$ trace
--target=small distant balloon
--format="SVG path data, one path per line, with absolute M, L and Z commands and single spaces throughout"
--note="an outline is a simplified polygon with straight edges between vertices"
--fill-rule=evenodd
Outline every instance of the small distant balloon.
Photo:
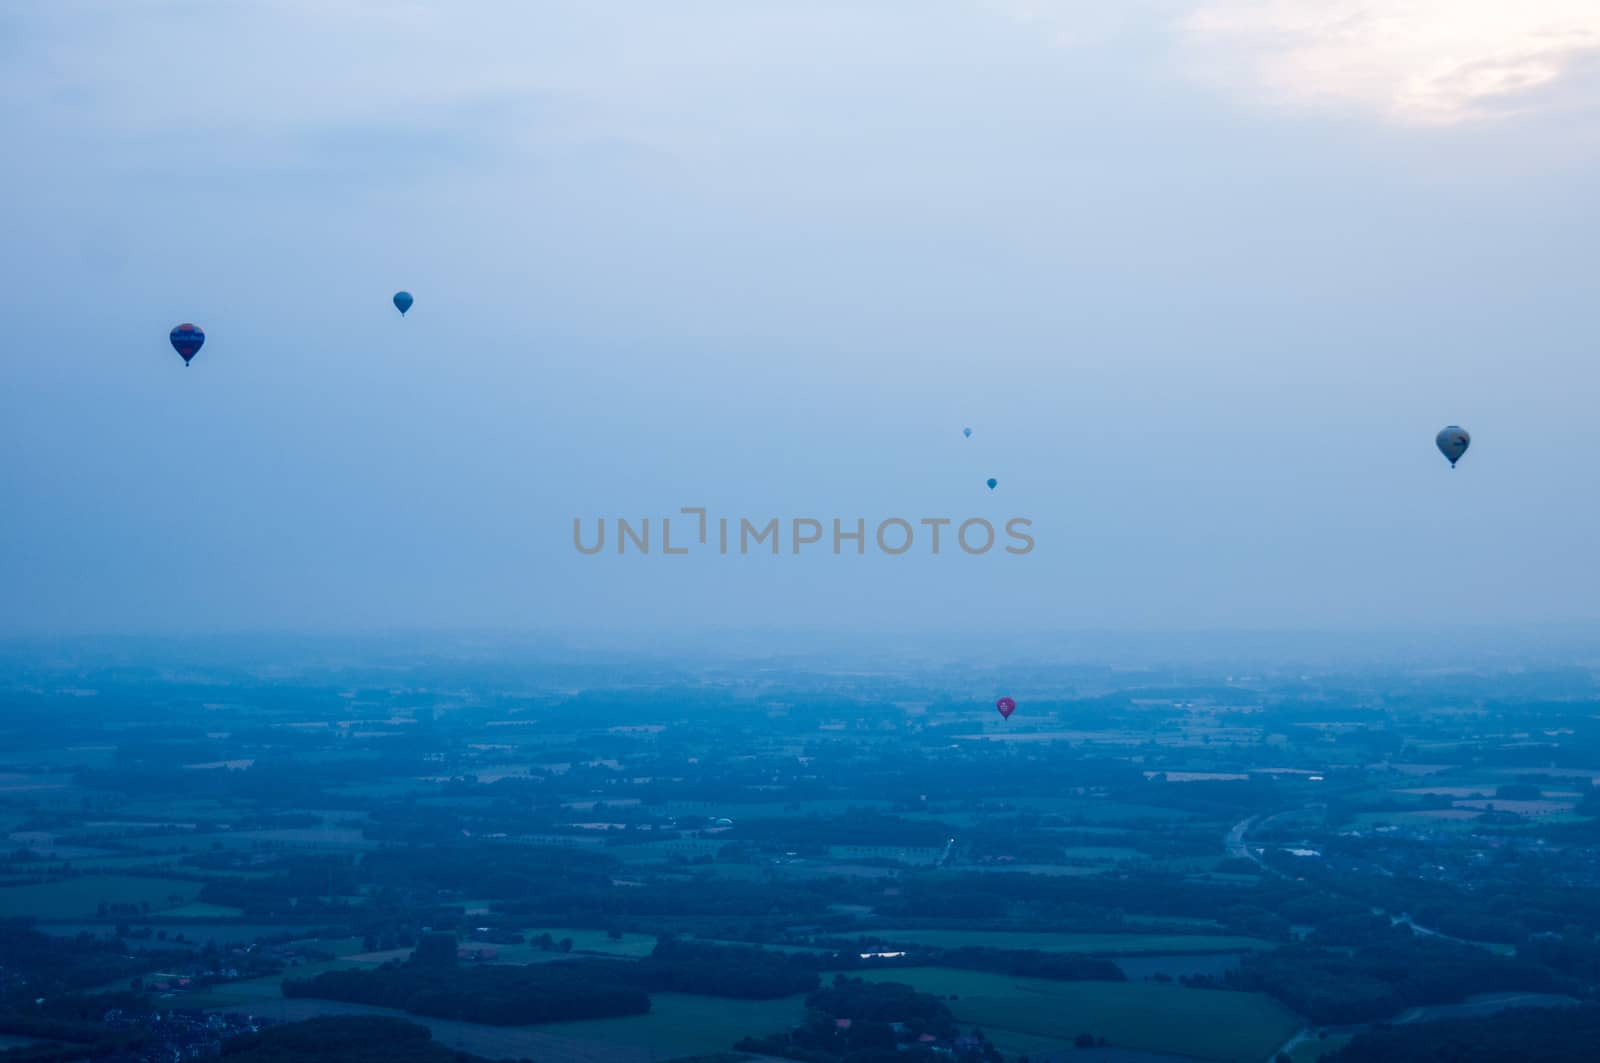
M 985 482 L 991 491 L 997 487 L 998 480 L 994 478 L 990 478 Z
M 1016 708 L 1016 703 L 1013 698 L 1006 696 L 1002 696 L 997 700 L 996 705 L 997 711 L 1001 714 L 1003 718 L 1008 719 L 1012 715 Z
M 169 336 L 171 344 L 187 365 L 204 344 L 205 334 L 201 328 L 191 323 L 182 323 L 172 329 Z
M 964 437 L 970 438 L 972 434 L 972 428 L 966 426 L 963 430 Z
M 403 317 L 414 303 L 413 297 L 408 291 L 398 291 L 393 297 L 393 302 Z
M 1453 469 L 1471 444 L 1470 435 L 1459 426 L 1451 425 L 1441 430 L 1436 437 L 1436 446 L 1447 459 Z

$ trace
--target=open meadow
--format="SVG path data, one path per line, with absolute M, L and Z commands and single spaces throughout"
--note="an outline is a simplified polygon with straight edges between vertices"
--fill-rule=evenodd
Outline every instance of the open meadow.
M 872 974 L 874 980 L 904 982 L 923 992 L 945 997 L 959 1022 L 978 1026 L 1006 1054 L 1036 1054 L 1050 1044 L 1065 1051 L 1079 1034 L 1088 1033 L 1120 1047 L 1232 1063 L 1254 1063 L 1265 1058 L 1302 1026 L 1299 1019 L 1277 1002 L 1262 994 L 1193 989 L 1153 982 L 1064 982 L 933 967 L 907 969 Z

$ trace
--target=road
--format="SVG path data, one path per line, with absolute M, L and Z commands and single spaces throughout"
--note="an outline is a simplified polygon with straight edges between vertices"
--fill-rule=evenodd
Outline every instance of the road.
M 1281 878 L 1290 878 L 1288 874 L 1266 863 L 1263 857 L 1249 847 L 1247 839 L 1250 830 L 1283 817 L 1324 808 L 1322 804 L 1312 804 L 1278 812 L 1264 817 L 1259 815 L 1250 817 L 1232 826 L 1224 837 L 1224 847 L 1230 857 L 1248 859 L 1265 871 Z M 1394 914 L 1375 906 L 1372 914 L 1387 916 L 1394 925 L 1405 925 L 1417 934 L 1451 942 L 1494 950 L 1492 945 L 1458 938 L 1418 923 L 1407 913 Z
M 1326 807 L 1319 802 L 1295 808 L 1284 810 L 1265 816 L 1258 815 L 1250 817 L 1234 825 L 1224 836 L 1224 847 L 1230 857 L 1250 860 L 1263 870 L 1278 877 L 1288 879 L 1289 875 L 1267 864 L 1263 857 L 1251 850 L 1247 841 L 1248 832 L 1255 827 L 1264 825 L 1282 817 Z
M 1250 848 L 1247 838 L 1251 830 L 1285 816 L 1314 810 L 1326 806 L 1314 804 L 1277 812 L 1267 816 L 1255 815 L 1234 824 L 1224 835 L 1224 847 L 1229 857 L 1250 860 L 1265 872 L 1284 879 L 1291 878 L 1288 874 L 1268 864 L 1261 855 Z M 1405 925 L 1416 934 L 1493 950 L 1493 945 L 1458 938 L 1418 923 L 1408 913 L 1392 914 L 1384 909 L 1375 907 L 1373 914 L 1387 916 L 1393 925 Z M 1268 1056 L 1267 1063 L 1273 1063 L 1281 1055 L 1289 1055 L 1299 1044 L 1318 1035 L 1319 1028 L 1307 1026 Z M 1428 1009 L 1413 1009 L 1391 1021 L 1398 1022 L 1412 1022 L 1434 1017 L 1426 1014 Z M 1319 1032 L 1355 1033 L 1367 1026 L 1343 1028 L 1325 1028 Z M 1514 1002 L 1530 999 L 1524 995 L 1503 994 Z M 1512 1005 L 1504 1002 L 1500 1007 Z

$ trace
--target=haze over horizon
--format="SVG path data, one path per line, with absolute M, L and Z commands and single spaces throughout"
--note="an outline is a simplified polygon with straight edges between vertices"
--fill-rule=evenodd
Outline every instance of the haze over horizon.
M 1600 16 L 1589 3 L 1158 0 L 1121 5 L 1015 2 L 796 6 L 380 5 L 353 1 L 220 6 L 168 3 L 13 5 L 0 13 L 1 132 L 18 150 L 0 175 L 0 297 L 9 343 L 0 378 L 0 634 L 412 629 L 980 631 L 997 641 L 1059 631 L 1524 629 L 1600 620 L 1590 431 L 1594 405 Z M 581 556 L 572 546 L 572 519 L 673 517 L 686 505 L 736 519 L 867 518 L 868 556 L 756 556 Z M 1032 519 L 1033 553 L 886 557 L 870 548 L 871 527 L 888 518 Z M 1452 422 L 1472 431 L 1473 447 L 1453 473 L 1432 446 L 1434 432 Z M 187 371 L 166 340 L 182 320 L 204 327 L 207 344 Z M 417 297 L 404 320 L 388 302 L 400 287 Z

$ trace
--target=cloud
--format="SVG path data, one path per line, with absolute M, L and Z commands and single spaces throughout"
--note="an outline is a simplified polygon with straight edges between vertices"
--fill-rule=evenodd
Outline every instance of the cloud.
M 1275 104 L 1355 111 L 1403 125 L 1444 125 L 1548 110 L 1588 99 L 1588 82 L 1578 76 L 1600 51 L 1600 7 L 1587 0 L 1202 0 L 1176 27 L 1198 73 Z
M 1593 104 L 1592 65 L 1600 53 L 1600 6 L 1592 0 L 1119 0 L 984 0 L 984 7 L 1037 30 L 1054 46 L 1067 49 L 1112 48 L 1134 36 L 1164 38 L 1169 48 L 1156 62 L 1180 67 L 1186 75 L 1268 106 L 1359 114 L 1404 126 L 1440 126 Z

